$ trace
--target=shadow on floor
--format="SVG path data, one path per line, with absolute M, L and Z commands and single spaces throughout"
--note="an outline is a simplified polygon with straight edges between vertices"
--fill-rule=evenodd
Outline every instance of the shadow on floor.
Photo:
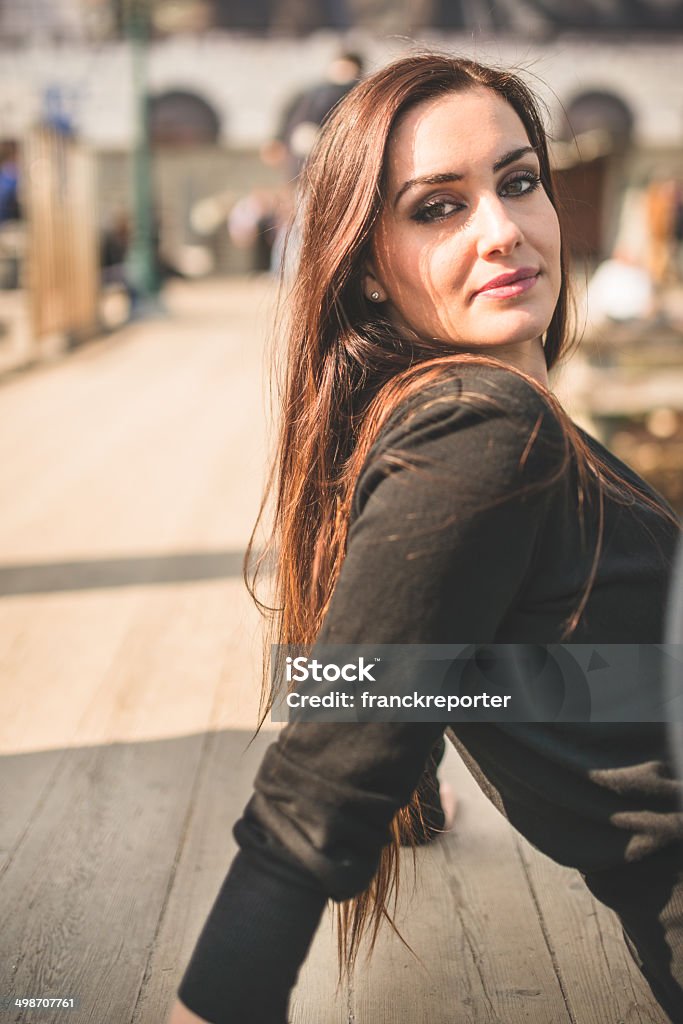
M 19 564 L 0 566 L 0 597 L 20 595 L 144 585 L 155 585 L 237 577 L 241 576 L 244 556 L 244 551 L 228 550 L 207 552 L 55 562 Z

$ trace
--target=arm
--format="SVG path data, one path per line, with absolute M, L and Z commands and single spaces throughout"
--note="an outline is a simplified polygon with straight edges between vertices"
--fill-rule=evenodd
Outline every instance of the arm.
M 549 492 L 544 484 L 559 467 L 558 428 L 542 431 L 531 448 L 528 441 L 540 418 L 553 416 L 532 388 L 506 371 L 496 371 L 491 378 L 504 386 L 489 396 L 501 405 L 478 413 L 461 402 L 452 382 L 426 407 L 392 428 L 370 458 L 357 487 L 347 554 L 319 643 L 416 643 L 483 642 L 491 640 L 530 568 Z M 371 880 L 394 813 L 409 800 L 443 724 L 367 723 L 355 724 L 292 723 L 267 752 L 256 779 L 255 792 L 234 832 L 241 848 L 208 919 L 180 987 L 181 1000 L 215 1024 L 228 1024 L 248 1016 L 266 1024 L 284 1024 L 289 996 L 328 897 L 342 901 L 364 890 Z

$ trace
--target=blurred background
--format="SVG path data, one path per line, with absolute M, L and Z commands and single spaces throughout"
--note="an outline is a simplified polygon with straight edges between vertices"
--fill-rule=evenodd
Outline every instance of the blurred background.
M 295 178 L 328 111 L 362 74 L 423 43 L 522 69 L 545 102 L 576 287 L 580 352 L 555 384 L 575 415 L 666 493 L 680 511 L 683 500 L 683 2 L 669 0 L 420 0 L 0 0 L 0 375 L 56 357 L 139 318 L 173 312 L 166 295 L 193 289 L 200 306 L 202 289 L 220 280 L 233 290 L 245 275 L 262 275 L 265 291 L 278 264 L 281 238 L 292 209 Z

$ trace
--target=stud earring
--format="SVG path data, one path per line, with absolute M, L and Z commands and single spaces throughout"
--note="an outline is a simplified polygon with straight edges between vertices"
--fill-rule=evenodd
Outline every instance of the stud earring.
M 375 302 L 379 301 L 380 297 L 380 293 L 376 290 L 372 292 L 370 296 L 371 300 Z

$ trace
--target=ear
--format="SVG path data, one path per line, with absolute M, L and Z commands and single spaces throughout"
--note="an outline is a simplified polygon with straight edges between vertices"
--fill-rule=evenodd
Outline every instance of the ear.
M 362 282 L 363 293 L 368 301 L 375 303 L 381 303 L 387 301 L 388 297 L 386 291 L 380 283 L 377 277 L 376 272 L 372 263 L 369 260 L 366 264 Z

